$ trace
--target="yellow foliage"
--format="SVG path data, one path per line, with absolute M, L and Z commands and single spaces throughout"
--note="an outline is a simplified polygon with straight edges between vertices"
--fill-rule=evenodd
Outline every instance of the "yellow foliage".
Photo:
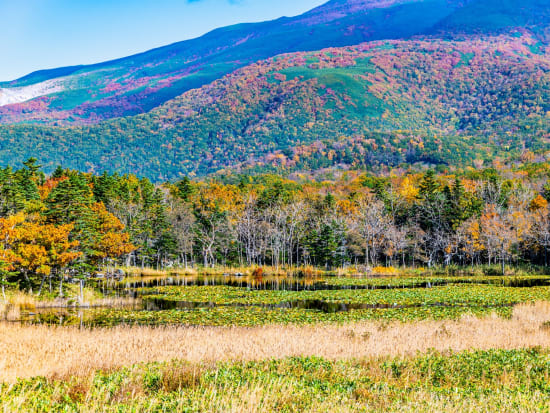
M 377 266 L 372 269 L 372 272 L 377 275 L 396 275 L 398 274 L 398 270 L 396 268 L 392 267 L 387 267 Z
M 398 190 L 400 195 L 406 200 L 410 203 L 414 202 L 414 201 L 418 195 L 419 191 L 412 183 L 409 177 L 405 177 L 402 181 L 400 186 Z

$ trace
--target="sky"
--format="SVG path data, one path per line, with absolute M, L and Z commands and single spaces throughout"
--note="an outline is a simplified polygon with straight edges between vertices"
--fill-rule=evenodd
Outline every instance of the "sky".
M 213 29 L 231 24 L 269 20 L 283 16 L 295 16 L 326 2 L 326 0 L 0 0 L 0 81 L 14 80 L 36 70 L 83 64 L 96 63 L 126 56 L 179 41 L 197 37 Z

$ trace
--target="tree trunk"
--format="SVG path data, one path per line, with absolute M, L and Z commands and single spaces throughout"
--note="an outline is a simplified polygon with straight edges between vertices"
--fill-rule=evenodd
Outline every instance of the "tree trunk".
M 37 295 L 40 296 L 41 294 L 42 289 L 46 278 L 46 276 L 45 274 L 42 278 L 38 293 Z
M 60 278 L 59 291 L 59 297 L 63 297 L 64 296 L 63 293 L 63 274 L 60 274 Z

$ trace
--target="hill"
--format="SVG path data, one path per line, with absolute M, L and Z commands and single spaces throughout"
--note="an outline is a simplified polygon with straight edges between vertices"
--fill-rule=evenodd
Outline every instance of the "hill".
M 0 129 L 0 160 L 12 165 L 34 155 L 51 170 L 59 163 L 83 170 L 133 172 L 158 180 L 176 178 L 189 173 L 202 175 L 225 169 L 276 169 L 289 171 L 325 167 L 354 168 L 378 168 L 416 162 L 460 166 L 492 160 L 495 156 L 516 156 L 527 150 L 543 152 L 547 147 L 550 116 L 550 69 L 549 50 L 533 37 L 526 34 L 522 36 L 470 37 L 460 41 L 444 41 L 436 39 L 403 41 L 395 40 L 372 42 L 349 47 L 327 49 L 317 52 L 285 54 L 250 65 L 198 89 L 191 90 L 146 114 L 103 122 L 98 125 L 68 128 L 21 125 L 5 126 Z
M 541 43 L 548 43 L 549 37 L 550 5 L 544 0 L 469 0 L 459 1 L 437 0 L 334 0 L 299 16 L 252 24 L 243 24 L 217 29 L 199 38 L 178 43 L 114 61 L 87 66 L 77 66 L 36 72 L 15 81 L 0 83 L 0 123 L 38 122 L 52 124 L 92 124 L 106 119 L 144 113 L 189 90 L 200 87 L 251 63 L 283 53 L 311 51 L 329 47 L 339 47 L 382 39 L 408 39 L 416 35 L 441 37 L 451 39 L 464 34 L 499 34 L 519 29 L 533 33 Z
M 333 0 L 302 15 L 253 24 L 241 24 L 215 30 L 199 38 L 178 43 L 125 58 L 89 66 L 77 66 L 36 72 L 15 81 L 0 83 L 0 88 L 19 88 L 18 93 L 24 101 L 0 107 L 0 123 L 37 122 L 64 124 L 73 123 L 96 123 L 105 119 L 143 113 L 189 90 L 209 83 L 241 67 L 282 53 L 319 50 L 323 48 L 352 45 L 371 40 L 405 38 L 425 31 L 443 18 L 450 15 L 458 6 L 446 0 Z M 57 88 L 43 94 L 34 94 L 26 88 L 44 89 L 42 82 L 50 82 L 55 78 Z
M 455 11 L 440 22 L 428 33 L 436 33 L 440 34 L 449 33 L 502 33 L 510 29 L 519 28 L 531 31 L 541 41 L 547 43 L 550 39 L 550 4 L 545 0 L 473 0 Z

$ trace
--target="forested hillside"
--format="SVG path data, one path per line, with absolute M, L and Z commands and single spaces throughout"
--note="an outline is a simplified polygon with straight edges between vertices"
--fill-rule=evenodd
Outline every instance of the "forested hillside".
M 79 66 L 36 72 L 12 82 L 0 83 L 0 88 L 14 88 L 38 85 L 46 81 L 54 81 L 57 86 L 56 90 L 28 101 L 0 107 L 0 123 L 33 122 L 65 124 L 76 123 L 88 124 L 115 117 L 127 116 L 145 112 L 189 90 L 209 83 L 238 68 L 281 53 L 316 50 L 328 47 L 352 45 L 371 40 L 405 38 L 424 32 L 443 18 L 451 14 L 460 4 L 443 0 L 393 0 L 389 1 L 365 0 L 333 0 L 302 15 L 253 24 L 243 24 L 217 29 L 199 38 L 173 44 L 133 56 L 89 66 Z
M 330 47 L 349 46 L 380 39 L 409 39 L 419 36 L 434 38 L 459 39 L 464 35 L 476 34 L 481 35 L 508 34 L 519 31 L 532 33 L 539 42 L 548 43 L 549 3 L 543 0 L 463 0 L 459 1 L 437 0 L 333 0 L 301 15 L 252 24 L 243 24 L 217 29 L 199 38 L 176 43 L 136 55 L 94 65 L 69 67 L 35 72 L 15 81 L 0 83 L 0 105 L 4 96 L 12 95 L 11 103 L 0 107 L 0 123 L 37 122 L 51 124 L 91 124 L 107 119 L 144 113 L 189 90 L 203 86 L 239 68 L 282 53 L 312 51 Z
M 440 33 L 493 33 L 504 32 L 511 28 L 523 28 L 532 32 L 542 41 L 546 43 L 550 40 L 547 28 L 550 22 L 550 7 L 546 0 L 475 0 L 469 2 L 445 18 L 434 27 L 435 31 L 440 30 Z
M 516 157 L 527 151 L 545 156 L 550 120 L 550 62 L 547 48 L 529 34 L 481 38 L 474 37 L 459 41 L 424 40 L 371 42 L 351 47 L 326 49 L 319 52 L 285 54 L 250 65 L 199 89 L 190 91 L 147 114 L 109 121 L 93 126 L 68 128 L 15 125 L 0 128 L 0 159 L 11 164 L 36 155 L 49 171 L 59 164 L 90 171 L 102 170 L 138 173 L 156 180 L 165 180 L 192 173 L 202 175 L 223 169 L 295 171 L 331 167 L 365 169 L 419 163 L 461 166 L 490 161 L 496 157 Z

